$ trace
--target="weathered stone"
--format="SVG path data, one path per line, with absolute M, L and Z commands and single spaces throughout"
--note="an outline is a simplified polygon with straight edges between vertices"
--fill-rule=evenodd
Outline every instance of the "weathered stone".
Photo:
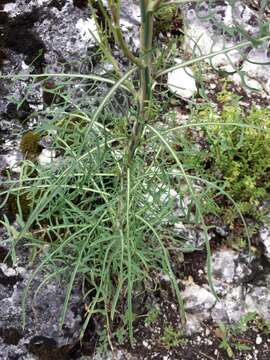
M 250 36 L 258 36 L 263 25 L 267 29 L 267 17 L 269 16 L 266 9 L 263 17 L 258 10 L 245 1 L 237 1 L 234 3 L 223 1 L 218 3 L 214 2 L 204 1 L 197 5 L 196 4 L 186 5 L 182 7 L 186 32 L 185 47 L 187 53 L 194 53 L 198 56 L 209 54 L 214 51 L 218 52 L 226 48 L 230 48 L 236 45 L 242 40 L 246 40 L 244 33 Z M 249 45 L 242 47 L 241 51 L 234 49 L 224 54 L 218 54 L 207 60 L 214 68 L 224 70 L 230 73 L 236 73 L 230 78 L 234 81 L 243 85 L 242 80 L 238 72 L 239 68 L 241 69 L 241 76 L 244 76 L 245 84 L 254 89 L 264 91 L 269 97 L 270 93 L 270 81 L 267 75 L 270 67 L 269 65 L 261 65 L 269 63 L 269 40 L 266 40 L 261 46 L 253 47 Z M 239 27 L 243 30 L 241 37 Z M 224 26 L 228 27 L 225 30 Z
M 210 314 L 210 309 L 216 304 L 216 299 L 214 295 L 208 290 L 193 283 L 193 284 L 187 286 L 184 291 L 182 295 L 185 302 L 185 309 L 187 313 L 192 314 L 196 314 L 201 320 L 209 318 Z
M 172 71 L 168 73 L 168 78 L 167 82 L 169 90 L 176 95 L 185 98 L 190 98 L 197 93 L 197 88 L 195 78 L 192 69 L 189 67 L 185 67 L 183 68 L 179 68 Z M 180 59 L 175 59 L 176 63 L 181 64 L 183 61 Z
M 239 321 L 240 317 L 245 313 L 245 302 L 244 304 L 245 296 L 245 292 L 242 286 L 239 286 L 234 288 L 229 289 L 227 295 L 218 302 L 211 311 L 211 316 L 215 323 L 221 322 L 235 322 Z
M 25 313 L 22 304 L 24 293 L 31 275 L 36 269 L 39 263 L 32 265 L 28 265 L 28 252 L 18 244 L 16 255 L 16 265 L 1 264 L 0 285 L 0 349 L 1 359 L 5 360 L 12 359 L 16 356 L 23 360 L 32 354 L 37 356 L 37 359 L 50 359 L 52 360 L 69 359 L 69 352 L 79 340 L 80 329 L 82 320 L 80 312 L 81 302 L 82 300 L 78 281 L 75 285 L 72 291 L 69 305 L 63 327 L 61 328 L 59 322 L 62 309 L 66 293 L 66 283 L 64 279 L 60 280 L 53 279 L 46 281 L 37 294 L 36 290 L 47 274 L 43 271 L 37 274 L 30 287 L 26 299 Z M 5 243 L 5 234 L 1 228 L 1 243 Z M 22 326 L 22 317 L 24 313 L 26 321 L 24 329 Z
M 270 291 L 267 287 L 261 286 L 256 286 L 252 288 L 251 288 L 249 292 L 247 293 L 245 301 L 247 310 L 251 312 L 252 311 L 256 311 L 262 318 L 266 320 L 270 320 Z

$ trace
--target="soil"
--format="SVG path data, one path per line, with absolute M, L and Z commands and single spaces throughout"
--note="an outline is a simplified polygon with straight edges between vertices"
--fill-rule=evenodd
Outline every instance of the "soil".
M 161 360 L 224 360 L 232 358 L 225 349 L 221 348 L 222 337 L 222 333 L 217 325 L 210 322 L 202 322 L 202 329 L 200 333 L 189 336 L 182 331 L 182 327 L 176 303 L 167 288 L 164 288 L 164 283 L 152 296 L 152 304 L 148 306 L 148 311 L 138 317 L 134 322 L 134 342 L 132 347 L 127 338 L 121 346 L 121 339 L 114 332 L 112 336 L 112 344 L 115 352 L 122 350 L 130 355 L 121 357 L 122 360 L 146 360 L 150 359 Z M 250 322 L 246 331 L 241 331 L 236 335 L 231 335 L 228 339 L 228 343 L 234 354 L 234 359 L 241 360 L 268 360 L 270 357 L 270 337 L 269 339 L 270 328 L 265 324 L 260 323 L 259 319 Z M 200 269 L 200 256 L 205 257 L 207 254 L 197 253 L 192 253 L 187 259 L 186 271 L 184 273 L 185 278 L 189 280 L 194 277 L 199 283 L 198 274 L 198 269 Z M 97 339 L 92 323 L 92 329 L 89 329 L 83 340 L 83 346 L 81 354 L 91 356 L 95 347 Z M 242 346 L 248 347 L 246 350 L 238 350 Z M 148 315 L 152 312 L 150 311 L 157 314 L 152 317 Z M 125 328 L 124 332 L 125 338 L 127 331 Z M 166 335 L 169 328 L 171 330 Z M 195 259 L 199 260 L 198 264 Z

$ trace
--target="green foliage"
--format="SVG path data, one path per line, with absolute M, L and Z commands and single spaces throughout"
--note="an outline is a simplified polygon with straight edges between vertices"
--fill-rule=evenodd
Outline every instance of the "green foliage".
M 239 99 L 228 91 L 224 91 L 218 95 L 218 99 L 224 103 L 220 112 L 208 105 L 192 112 L 192 124 L 200 123 L 201 131 L 186 130 L 177 142 L 182 145 L 181 155 L 186 167 L 221 186 L 237 203 L 243 214 L 258 216 L 257 208 L 260 203 L 267 195 L 267 190 L 270 185 L 270 110 L 266 108 L 260 109 L 254 107 L 249 110 L 244 110 L 239 103 Z M 222 207 L 222 211 L 228 223 L 232 222 L 237 215 L 225 199 Z
M 188 340 L 183 337 L 183 333 L 179 330 L 175 329 L 171 324 L 167 324 L 164 328 L 164 333 L 162 337 L 161 336 L 161 341 L 164 346 L 169 349 L 176 347 L 180 345 L 184 345 L 188 342 L 186 341 Z
M 255 312 L 251 312 L 242 316 L 238 322 L 234 324 L 230 325 L 225 325 L 224 323 L 220 323 L 218 328 L 216 330 L 216 336 L 221 339 L 221 341 L 218 347 L 225 350 L 229 358 L 234 358 L 235 354 L 233 349 L 243 351 L 251 349 L 243 340 L 239 337 L 248 330 L 249 324 L 255 320 L 257 315 Z
M 148 326 L 152 324 L 157 320 L 160 315 L 160 309 L 157 307 L 155 307 L 149 311 L 145 319 L 145 321 L 144 321 L 146 326 Z
M 270 321 L 268 320 L 266 320 L 260 317 L 257 317 L 256 320 L 256 325 L 259 331 L 264 334 L 268 336 L 270 335 Z

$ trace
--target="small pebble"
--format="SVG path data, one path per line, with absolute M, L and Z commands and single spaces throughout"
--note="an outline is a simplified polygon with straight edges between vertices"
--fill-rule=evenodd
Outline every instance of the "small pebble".
M 262 339 L 260 335 L 257 335 L 256 340 L 256 344 L 259 345 L 261 344 L 263 340 Z

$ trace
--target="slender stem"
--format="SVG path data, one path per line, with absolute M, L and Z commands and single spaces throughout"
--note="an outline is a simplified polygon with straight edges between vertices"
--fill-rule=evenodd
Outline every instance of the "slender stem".
M 113 25 L 113 32 L 115 40 L 118 45 L 123 52 L 124 54 L 129 60 L 140 68 L 143 68 L 144 66 L 142 61 L 134 55 L 132 53 L 129 49 L 124 39 L 120 26 L 120 5 L 119 1 L 115 1 L 109 0 L 109 4 L 111 12 Z
M 140 57 L 142 62 L 143 60 L 145 67 L 140 69 L 140 86 L 139 109 L 137 120 L 135 121 L 132 132 L 130 144 L 129 143 L 128 160 L 130 164 L 135 154 L 136 148 L 138 147 L 143 131 L 145 123 L 147 123 L 149 119 L 149 108 L 152 96 L 152 73 L 151 69 L 152 57 L 153 28 L 153 12 L 151 7 L 149 11 L 149 7 L 152 3 L 151 0 L 140 0 L 141 16 L 141 21 L 140 38 L 141 42 Z

